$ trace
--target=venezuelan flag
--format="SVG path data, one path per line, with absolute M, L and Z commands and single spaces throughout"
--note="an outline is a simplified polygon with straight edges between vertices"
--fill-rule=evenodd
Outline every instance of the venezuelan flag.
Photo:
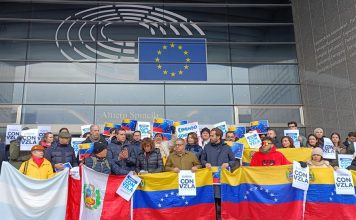
M 162 133 L 171 133 L 171 127 L 173 124 L 173 120 L 160 118 L 155 118 L 153 124 L 153 132 Z
M 294 161 L 307 161 L 311 159 L 311 156 L 312 148 L 281 148 L 279 149 L 276 150 L 280 152 L 291 162 Z M 248 147 L 248 145 L 244 144 L 244 150 L 243 154 L 242 161 L 244 165 L 249 165 L 251 161 L 252 157 L 255 152 L 259 150 L 260 149 L 253 149 Z
M 94 149 L 94 144 L 92 143 L 86 143 L 82 144 L 79 144 L 79 160 L 81 160 L 90 156 Z
M 185 120 L 181 121 L 175 121 L 173 124 L 173 126 L 177 127 L 178 126 L 188 124 L 188 120 Z
M 215 220 L 214 191 L 212 181 L 212 173 L 207 169 L 199 169 L 196 173 L 197 196 L 178 196 L 178 174 L 171 172 L 167 172 L 155 174 L 148 174 L 140 175 L 143 181 L 143 186 L 140 186 L 135 192 L 133 199 L 133 206 L 134 210 L 133 215 L 133 219 L 140 220 L 160 220 L 164 219 L 175 220 L 187 219 L 202 220 Z
M 110 129 L 114 127 L 114 124 L 112 123 L 105 123 L 103 135 L 108 136 L 110 136 Z
M 335 186 L 333 170 L 332 168 L 310 168 L 310 174 L 311 178 L 307 195 L 306 203 L 305 208 L 305 220 L 328 219 L 336 219 L 349 220 L 356 219 L 356 196 L 350 195 L 337 195 L 335 191 Z M 356 172 L 352 171 L 353 178 L 353 182 L 356 183 Z
M 129 131 L 135 131 L 136 126 L 137 124 L 137 120 L 125 119 L 123 119 L 122 122 L 121 126 L 124 130 Z
M 231 173 L 225 169 L 221 171 L 221 178 L 222 220 L 251 219 L 297 220 L 301 220 L 303 212 L 303 191 L 292 187 L 292 169 L 290 165 L 285 166 L 265 167 L 242 167 Z

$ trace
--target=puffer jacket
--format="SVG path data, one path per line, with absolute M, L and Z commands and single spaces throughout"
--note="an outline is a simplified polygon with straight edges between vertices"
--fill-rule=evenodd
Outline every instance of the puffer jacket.
M 200 160 L 203 149 L 200 145 L 194 144 L 187 144 L 185 148 L 186 150 L 191 152 L 195 154 L 195 155 L 198 159 L 199 160 Z
M 130 170 L 131 171 L 135 170 L 136 160 L 136 155 L 132 146 L 126 141 L 123 143 L 116 141 L 114 141 L 114 143 L 109 144 L 107 157 L 110 162 L 113 163 L 117 164 L 118 166 L 124 170 L 127 170 L 127 172 L 123 173 L 121 172 L 116 174 L 121 175 L 127 174 Z M 123 160 L 118 161 L 118 156 L 124 147 L 128 147 L 128 158 Z
M 45 158 L 50 161 L 53 167 L 54 167 L 55 164 L 61 163 L 65 163 L 69 162 L 70 163 L 72 167 L 78 166 L 78 164 L 73 147 L 72 148 L 70 144 L 64 145 L 58 144 L 50 148 L 45 151 Z
M 146 154 L 142 151 L 138 154 L 136 165 L 136 172 L 140 172 L 142 170 L 146 171 L 150 173 L 154 173 L 163 172 L 163 162 L 160 151 L 159 149 L 155 148 L 156 149 L 152 149 L 152 150 L 148 155 Z

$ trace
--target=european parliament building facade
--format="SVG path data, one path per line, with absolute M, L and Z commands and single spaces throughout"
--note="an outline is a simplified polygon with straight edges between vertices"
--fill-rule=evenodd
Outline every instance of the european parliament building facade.
M 306 29 L 302 19 L 314 20 L 312 9 L 321 8 L 310 0 L 291 2 L 287 0 L 194 0 L 100 1 L 45 1 L 1 1 L 0 6 L 0 119 L 3 134 L 6 124 L 18 123 L 31 126 L 37 124 L 50 124 L 54 132 L 61 127 L 68 127 L 74 132 L 79 133 L 80 125 L 95 123 L 102 125 L 106 122 L 120 122 L 124 117 L 143 121 L 152 121 L 156 116 L 177 120 L 197 121 L 202 124 L 212 124 L 222 121 L 232 124 L 248 125 L 251 120 L 267 119 L 272 127 L 281 128 L 286 127 L 286 121 L 297 121 L 301 127 L 313 128 L 326 118 L 313 122 L 311 113 L 314 107 L 308 102 L 314 93 L 304 93 L 308 88 L 310 81 L 318 83 L 320 92 L 322 83 L 305 77 L 309 73 L 306 65 L 314 60 L 314 56 L 309 58 L 305 55 L 310 45 L 306 44 L 315 28 Z M 139 80 L 138 39 L 143 37 L 148 38 L 193 38 L 206 39 L 207 61 L 207 81 L 158 80 L 160 81 Z M 314 38 L 314 44 L 323 37 Z M 321 1 L 315 1 L 319 4 L 326 4 Z M 310 89 L 316 89 L 313 84 Z M 325 109 L 321 103 L 320 109 Z

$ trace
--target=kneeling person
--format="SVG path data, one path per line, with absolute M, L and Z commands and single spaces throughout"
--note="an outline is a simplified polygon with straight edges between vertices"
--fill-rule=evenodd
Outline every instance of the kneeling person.
M 44 147 L 40 145 L 36 145 L 31 148 L 31 158 L 21 164 L 19 171 L 25 175 L 36 179 L 49 179 L 49 178 L 54 176 L 53 168 L 51 164 L 48 160 L 44 158 Z
M 173 153 L 169 155 L 165 166 L 165 171 L 170 171 L 177 172 L 177 173 L 181 170 L 192 170 L 194 173 L 197 169 L 201 168 L 201 165 L 195 154 L 189 151 L 185 151 L 185 143 L 183 139 L 179 138 L 178 138 L 175 143 L 174 149 Z

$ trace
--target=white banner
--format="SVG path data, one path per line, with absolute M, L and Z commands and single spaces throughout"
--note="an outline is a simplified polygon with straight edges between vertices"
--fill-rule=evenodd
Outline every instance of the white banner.
M 257 148 L 261 147 L 262 142 L 257 132 L 256 131 L 252 131 L 254 132 L 247 133 L 244 135 L 248 144 L 250 147 L 251 148 Z
M 335 186 L 336 190 L 336 194 L 345 195 L 355 195 L 355 192 L 354 185 L 351 172 L 347 170 L 343 169 L 339 169 L 335 171 L 334 172 Z
M 299 130 L 284 130 L 284 136 L 287 136 L 293 139 L 294 145 L 296 148 L 300 148 L 300 141 L 298 140 L 299 134 Z
M 141 136 L 142 140 L 144 138 L 150 137 L 150 132 L 151 128 L 149 127 L 151 127 L 150 122 L 143 122 L 139 121 L 138 123 L 137 121 L 136 130 L 137 130 L 141 132 Z
M 307 191 L 309 186 L 309 167 L 304 168 L 302 167 L 301 166 L 299 162 L 293 161 L 293 180 L 292 187 L 294 187 L 302 190 Z
M 132 196 L 140 183 L 141 183 L 141 178 L 135 175 L 134 176 L 132 170 L 125 178 L 121 184 L 116 192 L 119 195 L 127 201 L 129 201 Z
M 90 126 L 92 125 L 82 125 L 81 127 L 81 131 L 82 135 L 88 132 L 90 132 Z
M 351 165 L 353 159 L 353 155 L 347 154 L 338 154 L 338 162 L 339 168 L 346 169 L 347 169 L 347 167 Z
M 16 140 L 19 135 L 21 134 L 22 126 L 23 125 L 7 125 L 6 134 L 6 143 L 4 144 L 9 145 L 12 140 Z
M 1 219 L 7 220 L 14 219 L 18 220 L 23 219 L 34 219 L 38 220 L 57 219 L 65 219 L 67 202 L 68 188 L 68 169 L 47 180 L 38 180 L 25 176 L 7 162 L 3 162 L 2 167 L 0 181 L 0 207 Z
M 200 135 L 200 134 L 198 122 L 193 122 L 183 125 L 177 126 L 176 129 L 177 138 L 181 138 L 186 139 L 189 133 L 193 132 L 197 134 L 198 138 Z
M 40 143 L 40 142 L 44 136 L 47 132 L 51 132 L 51 126 L 39 126 L 37 127 L 38 131 L 38 143 Z
M 328 159 L 336 159 L 336 155 L 333 143 L 332 142 L 329 138 L 325 138 L 324 136 L 323 156 L 323 158 Z
M 179 186 L 178 191 L 179 189 L 178 194 L 180 196 L 196 196 L 196 184 L 195 173 L 191 172 L 193 171 L 185 170 L 181 170 L 178 175 L 178 184 Z
M 32 147 L 38 143 L 38 129 L 28 129 L 30 130 L 25 130 L 21 131 L 21 135 L 22 137 L 21 141 L 20 150 L 25 151 L 30 151 Z

